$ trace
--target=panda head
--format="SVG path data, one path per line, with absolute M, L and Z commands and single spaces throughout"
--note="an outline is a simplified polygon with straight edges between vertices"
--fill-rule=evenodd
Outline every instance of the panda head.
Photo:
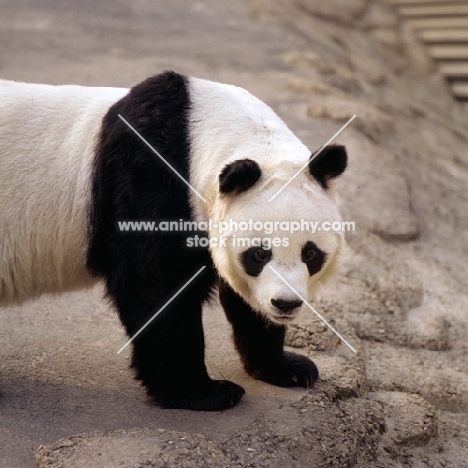
M 320 283 L 331 275 L 344 240 L 341 232 L 321 229 L 324 222 L 332 223 L 340 220 L 333 189 L 333 179 L 343 173 L 348 162 L 345 147 L 332 145 L 324 148 L 294 180 L 273 201 L 269 201 L 301 166 L 288 161 L 273 168 L 262 168 L 258 162 L 252 159 L 237 159 L 225 166 L 219 174 L 219 195 L 217 205 L 218 219 L 225 220 L 224 231 L 214 230 L 211 235 L 225 238 L 225 243 L 210 247 L 215 264 L 221 277 L 255 310 L 274 323 L 285 324 L 293 320 L 306 306 L 296 292 L 309 301 Z M 293 232 L 283 230 L 299 220 L 314 222 L 317 229 L 313 231 L 304 227 Z M 295 288 L 295 293 L 285 282 Z

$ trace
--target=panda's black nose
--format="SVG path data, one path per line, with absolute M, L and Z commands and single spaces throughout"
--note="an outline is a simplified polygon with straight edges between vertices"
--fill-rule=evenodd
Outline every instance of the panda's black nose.
M 289 314 L 295 309 L 301 306 L 303 302 L 302 300 L 290 300 L 276 299 L 272 299 L 271 302 L 272 305 L 283 313 L 285 314 Z

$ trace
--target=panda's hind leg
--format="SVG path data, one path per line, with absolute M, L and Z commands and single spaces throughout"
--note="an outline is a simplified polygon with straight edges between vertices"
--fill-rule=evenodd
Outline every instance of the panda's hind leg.
M 299 386 L 309 388 L 318 378 L 318 370 L 313 362 L 304 356 L 284 351 L 285 327 L 269 322 L 258 314 L 237 294 L 230 287 L 226 282 L 221 281 L 219 289 L 220 301 L 233 328 L 235 345 L 239 353 L 245 369 L 252 377 L 283 387 Z

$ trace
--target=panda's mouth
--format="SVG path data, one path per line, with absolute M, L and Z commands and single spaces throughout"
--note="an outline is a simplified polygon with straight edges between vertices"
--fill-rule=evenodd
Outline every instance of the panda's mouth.
M 276 314 L 273 316 L 275 321 L 282 324 L 287 323 L 293 322 L 296 317 L 296 315 L 278 315 Z

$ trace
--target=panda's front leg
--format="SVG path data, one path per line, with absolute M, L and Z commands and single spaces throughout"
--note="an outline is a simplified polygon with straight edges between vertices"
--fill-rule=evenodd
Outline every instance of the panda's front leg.
M 233 328 L 235 345 L 239 353 L 245 369 L 252 377 L 283 387 L 299 386 L 309 388 L 318 378 L 318 370 L 313 362 L 304 356 L 284 351 L 284 343 L 286 327 L 268 321 L 253 310 L 225 281 L 221 280 L 219 288 L 220 301 Z
M 139 334 L 133 340 L 132 366 L 136 372 L 136 376 L 146 388 L 148 394 L 161 406 L 165 408 L 211 411 L 224 410 L 237 404 L 245 392 L 243 388 L 236 384 L 225 380 L 212 380 L 207 372 L 204 360 L 204 335 L 202 325 L 202 291 L 207 289 L 207 283 L 198 278 L 185 289 Z M 116 283 L 108 282 L 109 295 L 113 298 L 117 306 L 120 317 L 130 336 L 134 336 L 177 290 L 176 282 L 158 287 L 151 279 L 153 275 L 137 278 L 124 274 Z

